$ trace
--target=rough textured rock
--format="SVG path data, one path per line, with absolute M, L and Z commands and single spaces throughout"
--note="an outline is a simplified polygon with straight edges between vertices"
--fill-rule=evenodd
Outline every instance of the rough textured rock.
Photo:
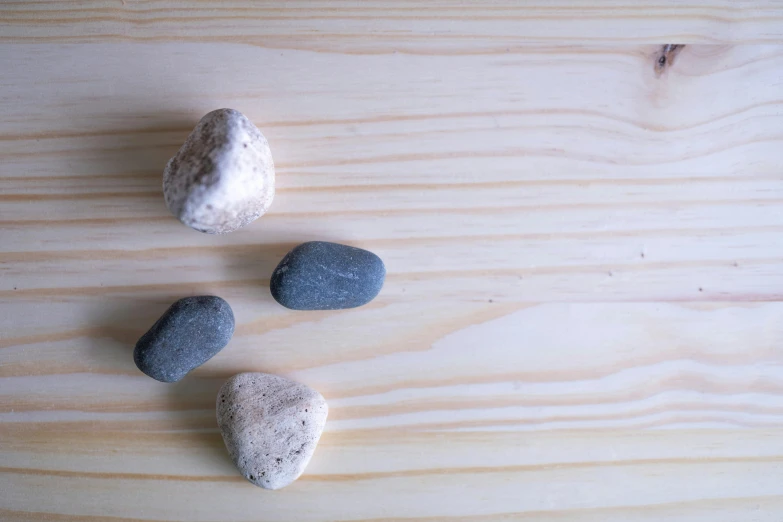
M 219 109 L 209 113 L 202 118 L 178 152 L 168 163 L 164 171 L 163 188 L 166 203 L 171 212 L 185 224 L 199 231 L 214 234 L 221 234 L 231 232 L 248 224 L 264 214 L 270 206 L 274 197 L 275 187 L 274 166 L 268 142 L 256 126 L 238 111 L 231 109 Z
M 270 289 L 273 296 L 279 303 L 288 308 L 298 310 L 328 310 L 352 308 L 366 304 L 376 297 L 382 288 L 385 277 L 385 266 L 378 256 L 366 250 L 333 243 L 316 241 L 302 244 L 296 247 L 285 256 L 274 271 L 270 283 Z
M 228 303 L 219 297 L 213 296 L 195 296 L 181 299 L 174 303 L 138 341 L 134 351 L 134 361 L 139 369 L 150 377 L 163 382 L 176 382 L 183 378 L 187 373 L 206 362 L 226 346 L 233 334 L 235 325 L 234 315 Z
M 220 389 L 217 399 L 217 421 L 225 444 L 232 459 L 244 477 L 254 484 L 267 489 L 277 489 L 287 486 L 300 476 L 311 459 L 325 424 L 328 412 L 327 402 L 319 393 L 304 385 L 278 376 L 262 373 L 242 373 L 231 378 Z

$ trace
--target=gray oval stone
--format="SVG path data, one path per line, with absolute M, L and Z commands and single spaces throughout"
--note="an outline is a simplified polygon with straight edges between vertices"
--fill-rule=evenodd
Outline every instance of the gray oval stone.
M 154 379 L 164 382 L 175 382 L 181 380 L 187 373 L 203 364 L 225 347 L 233 335 L 235 324 L 234 316 L 230 305 L 220 297 L 212 296 L 196 296 L 181 299 L 175 302 L 137 342 L 134 352 L 134 362 L 141 371 Z
M 303 473 L 314 452 L 326 422 L 328 407 L 324 398 L 316 391 L 304 385 L 279 376 L 262 373 L 243 373 L 234 376 L 223 385 L 218 394 L 216 406 L 217 421 L 225 444 L 230 456 L 244 477 L 254 484 L 267 489 L 279 489 L 293 482 Z
M 384 264 L 378 256 L 366 250 L 330 242 L 315 241 L 305 243 L 296 247 L 285 256 L 274 271 L 270 283 L 270 290 L 275 300 L 285 307 L 296 310 L 331 310 L 353 308 L 366 304 L 376 297 L 383 286 L 386 272 Z

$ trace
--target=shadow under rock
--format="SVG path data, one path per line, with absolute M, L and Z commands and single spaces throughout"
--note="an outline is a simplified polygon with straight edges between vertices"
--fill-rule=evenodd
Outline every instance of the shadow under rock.
M 168 160 L 175 155 L 198 120 L 189 116 L 156 112 L 134 118 L 133 122 L 136 126 L 113 136 L 95 136 L 90 138 L 94 143 L 90 145 L 94 153 L 90 170 L 98 170 L 106 174 L 93 182 L 100 184 L 101 190 L 111 194 L 121 194 L 135 198 L 133 214 L 152 218 L 171 217 L 173 223 L 174 218 L 166 207 L 162 190 L 163 173 Z
M 216 399 L 220 388 L 231 375 L 207 376 L 202 377 L 189 374 L 178 382 L 169 384 L 167 388 L 168 392 L 167 399 L 167 410 L 173 411 L 209 412 L 211 420 L 210 426 L 217 427 L 214 414 L 216 405 Z
M 176 294 L 162 293 L 145 297 L 120 297 L 112 298 L 109 303 L 101 303 L 100 310 L 91 319 L 91 333 L 92 349 L 90 353 L 91 363 L 124 370 L 120 373 L 144 374 L 137 369 L 133 360 L 133 353 L 137 340 L 147 332 L 172 304 L 182 298 L 199 295 L 219 295 L 219 293 L 197 289 L 201 285 L 194 284 L 192 291 L 184 291 Z M 227 379 L 230 375 L 215 377 L 218 381 Z M 194 379 L 186 375 L 185 379 Z
M 277 266 L 287 253 L 300 244 L 310 241 L 325 241 L 343 244 L 352 244 L 351 242 L 331 237 L 311 237 L 297 241 L 216 246 L 222 252 L 223 266 L 223 276 L 225 280 L 253 282 L 265 287 L 265 297 L 275 303 L 269 292 L 270 281 L 273 273 Z M 256 237 L 263 237 L 263 225 L 264 216 L 242 230 L 233 234 L 244 234 L 250 242 Z
M 105 192 L 155 194 L 150 200 L 151 210 L 168 214 L 162 195 L 162 176 L 166 163 L 178 150 L 203 114 L 186 114 L 161 111 L 151 111 L 147 114 L 134 114 L 126 131 L 119 126 L 83 137 L 81 148 L 86 152 L 76 164 L 68 165 L 76 173 L 101 174 L 88 182 L 98 184 L 95 188 Z M 137 369 L 133 361 L 133 351 L 138 340 L 176 300 L 192 295 L 220 295 L 220 293 L 197 290 L 198 284 L 193 284 L 193 290 L 174 294 L 163 291 L 142 297 L 131 296 L 105 297 L 106 301 L 90 319 L 92 327 L 90 358 L 92 363 L 120 373 L 141 377 L 140 383 L 149 378 Z M 206 376 L 187 375 L 181 382 L 164 385 L 164 410 L 183 420 L 183 444 L 192 444 L 195 451 L 218 473 L 232 475 L 236 470 L 225 448 L 216 422 L 215 405 L 218 390 L 230 375 Z M 221 254 L 225 268 L 224 277 L 229 280 L 256 280 L 267 286 L 272 272 L 281 259 L 296 243 L 237 245 L 221 245 L 216 242 L 215 247 Z M 124 123 L 130 119 L 123 113 L 107 119 Z M 259 300 L 272 300 L 268 292 L 259 291 Z M 193 233 L 182 225 L 182 233 Z
M 142 373 L 133 363 L 133 352 L 136 342 L 168 308 L 171 304 L 186 295 L 165 295 L 147 298 L 130 299 L 104 307 L 104 311 L 95 318 L 92 337 L 91 364 L 110 368 L 114 371 L 139 377 L 139 386 L 149 386 L 160 390 L 160 406 L 181 430 L 183 447 L 190 448 L 208 463 L 210 469 L 221 475 L 229 475 L 237 473 L 223 443 L 216 421 L 215 406 L 218 390 L 230 375 L 205 376 L 187 375 L 179 382 L 168 384 L 155 381 Z
M 125 188 L 129 181 L 139 181 L 141 185 L 133 185 L 138 189 L 145 187 L 161 191 L 162 174 L 167 162 L 179 149 L 198 121 L 200 115 L 160 110 L 130 115 L 124 113 L 113 115 L 106 115 L 106 120 L 117 123 L 110 128 L 98 129 L 79 138 L 81 142 L 77 147 L 82 150 L 78 158 L 69 162 L 68 167 L 76 173 L 99 174 L 101 183 L 109 184 L 113 181 Z
M 104 363 L 114 368 L 121 368 L 124 373 L 133 373 L 138 371 L 133 361 L 133 350 L 137 341 L 178 297 L 167 296 L 129 299 L 122 298 L 103 305 L 91 320 L 93 345 L 90 356 L 93 363 Z
M 52 220 L 77 218 L 95 221 L 95 226 L 103 226 L 108 234 L 112 223 L 105 220 L 134 218 L 140 226 L 146 220 L 158 220 L 171 217 L 172 223 L 176 222 L 167 209 L 162 194 L 162 175 L 168 160 L 177 152 L 197 121 L 193 116 L 174 112 L 155 111 L 144 114 L 108 114 L 92 129 L 85 129 L 72 135 L 59 138 L 67 141 L 69 152 L 67 161 L 53 163 L 43 156 L 39 167 L 42 173 L 51 173 L 44 182 L 55 191 L 77 197 L 48 202 L 46 217 Z M 42 147 L 55 146 L 45 142 Z
M 270 280 L 273 272 L 285 255 L 299 243 L 285 243 L 235 245 L 222 248 L 223 254 L 223 275 L 226 280 L 241 281 L 253 281 L 266 288 L 265 297 L 271 299 L 268 289 Z
M 200 377 L 188 375 L 181 381 L 168 385 L 167 404 L 167 411 L 176 412 L 186 417 L 188 429 L 182 436 L 197 445 L 200 457 L 209 463 L 211 468 L 222 474 L 236 474 L 236 469 L 224 445 L 216 420 L 216 401 L 219 389 L 229 376 L 209 377 Z

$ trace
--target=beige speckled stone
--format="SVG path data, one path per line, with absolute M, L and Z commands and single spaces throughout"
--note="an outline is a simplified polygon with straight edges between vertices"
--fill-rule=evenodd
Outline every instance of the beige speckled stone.
M 164 171 L 163 184 L 164 197 L 169 210 L 185 224 L 197 230 L 212 234 L 224 234 L 245 226 L 265 213 L 271 205 L 275 190 L 275 180 L 274 167 L 270 149 L 266 139 L 256 126 L 241 113 L 232 109 L 219 109 L 209 113 L 202 118 L 178 152 L 168 163 Z
M 267 489 L 277 489 L 287 486 L 300 476 L 311 459 L 326 422 L 328 407 L 324 398 L 316 391 L 306 386 L 282 377 L 263 373 L 242 373 L 231 378 L 221 387 L 217 399 L 217 420 L 225 444 L 232 459 L 244 477 L 254 484 Z

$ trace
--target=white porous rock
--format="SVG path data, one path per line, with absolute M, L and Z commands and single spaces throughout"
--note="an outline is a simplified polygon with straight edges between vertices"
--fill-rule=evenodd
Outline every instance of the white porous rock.
M 233 461 L 244 477 L 255 485 L 272 490 L 284 487 L 292 483 L 303 473 L 313 454 L 326 422 L 328 407 L 324 398 L 316 391 L 306 386 L 282 377 L 263 373 L 242 373 L 230 378 L 220 389 L 217 399 L 217 420 L 224 442 Z
M 275 185 L 274 164 L 268 142 L 258 128 L 239 111 L 232 109 L 219 109 L 209 113 L 202 118 L 175 156 L 170 159 L 164 171 L 163 188 L 165 201 L 170 211 L 187 226 L 211 234 L 222 234 L 234 231 L 250 223 L 265 213 L 270 206 L 274 197 Z

